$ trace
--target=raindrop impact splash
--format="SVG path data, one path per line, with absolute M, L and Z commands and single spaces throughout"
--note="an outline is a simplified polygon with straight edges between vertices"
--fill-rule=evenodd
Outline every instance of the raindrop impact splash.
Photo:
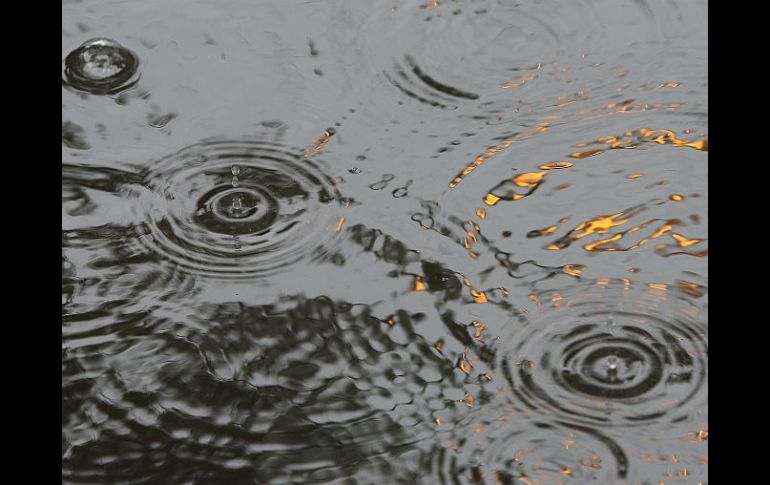
M 141 200 L 141 211 L 150 228 L 149 234 L 141 240 L 168 260 L 177 264 L 184 270 L 198 275 L 226 277 L 258 277 L 286 271 L 288 266 L 301 260 L 322 258 L 336 236 L 335 225 L 339 219 L 340 197 L 330 180 L 321 171 L 318 164 L 305 159 L 300 151 L 267 142 L 219 140 L 204 142 L 187 148 L 156 163 L 145 175 L 146 183 L 152 190 L 151 196 Z M 208 160 L 202 165 L 196 162 L 202 155 Z
M 139 60 L 135 53 L 112 40 L 104 38 L 94 38 L 85 42 L 66 57 L 64 61 L 63 84 L 76 90 L 98 95 L 113 94 L 129 88 L 137 82 Z
M 707 411 L 707 378 L 708 328 L 704 317 L 686 297 L 651 287 L 636 288 L 628 285 L 602 282 L 603 284 L 576 287 L 570 292 L 546 292 L 536 297 L 544 307 L 543 313 L 510 338 L 502 338 L 495 367 L 507 375 L 511 402 L 515 407 L 576 425 L 624 427 L 686 421 Z M 531 360 L 535 365 L 516 365 L 522 359 Z

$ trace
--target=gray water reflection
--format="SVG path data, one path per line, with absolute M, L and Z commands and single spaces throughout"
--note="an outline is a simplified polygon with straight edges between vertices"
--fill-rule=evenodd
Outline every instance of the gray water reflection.
M 707 343 L 708 261 L 707 177 L 708 147 L 706 3 L 665 0 L 596 1 L 410 0 L 83 2 L 62 5 L 62 470 L 65 483 L 692 483 L 708 481 Z

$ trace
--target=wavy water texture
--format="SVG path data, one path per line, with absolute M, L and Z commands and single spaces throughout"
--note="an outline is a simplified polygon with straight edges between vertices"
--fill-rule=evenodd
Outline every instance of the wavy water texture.
M 708 114 L 707 3 L 699 0 L 684 5 L 668 0 L 402 0 L 93 2 L 62 3 L 62 483 L 244 483 L 427 484 L 708 483 Z

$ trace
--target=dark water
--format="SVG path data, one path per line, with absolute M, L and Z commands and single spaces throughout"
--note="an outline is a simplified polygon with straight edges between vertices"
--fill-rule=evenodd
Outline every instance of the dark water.
M 425 483 L 549 484 L 554 483 L 706 483 L 708 479 L 707 170 L 708 139 L 706 1 L 469 1 L 82 1 L 62 2 L 62 476 L 65 483 Z

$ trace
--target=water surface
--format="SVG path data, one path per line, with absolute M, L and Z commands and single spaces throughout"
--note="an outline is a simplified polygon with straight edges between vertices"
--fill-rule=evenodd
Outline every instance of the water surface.
M 62 476 L 65 483 L 706 483 L 708 479 L 707 3 L 666 0 L 420 1 L 82 1 L 62 4 Z

